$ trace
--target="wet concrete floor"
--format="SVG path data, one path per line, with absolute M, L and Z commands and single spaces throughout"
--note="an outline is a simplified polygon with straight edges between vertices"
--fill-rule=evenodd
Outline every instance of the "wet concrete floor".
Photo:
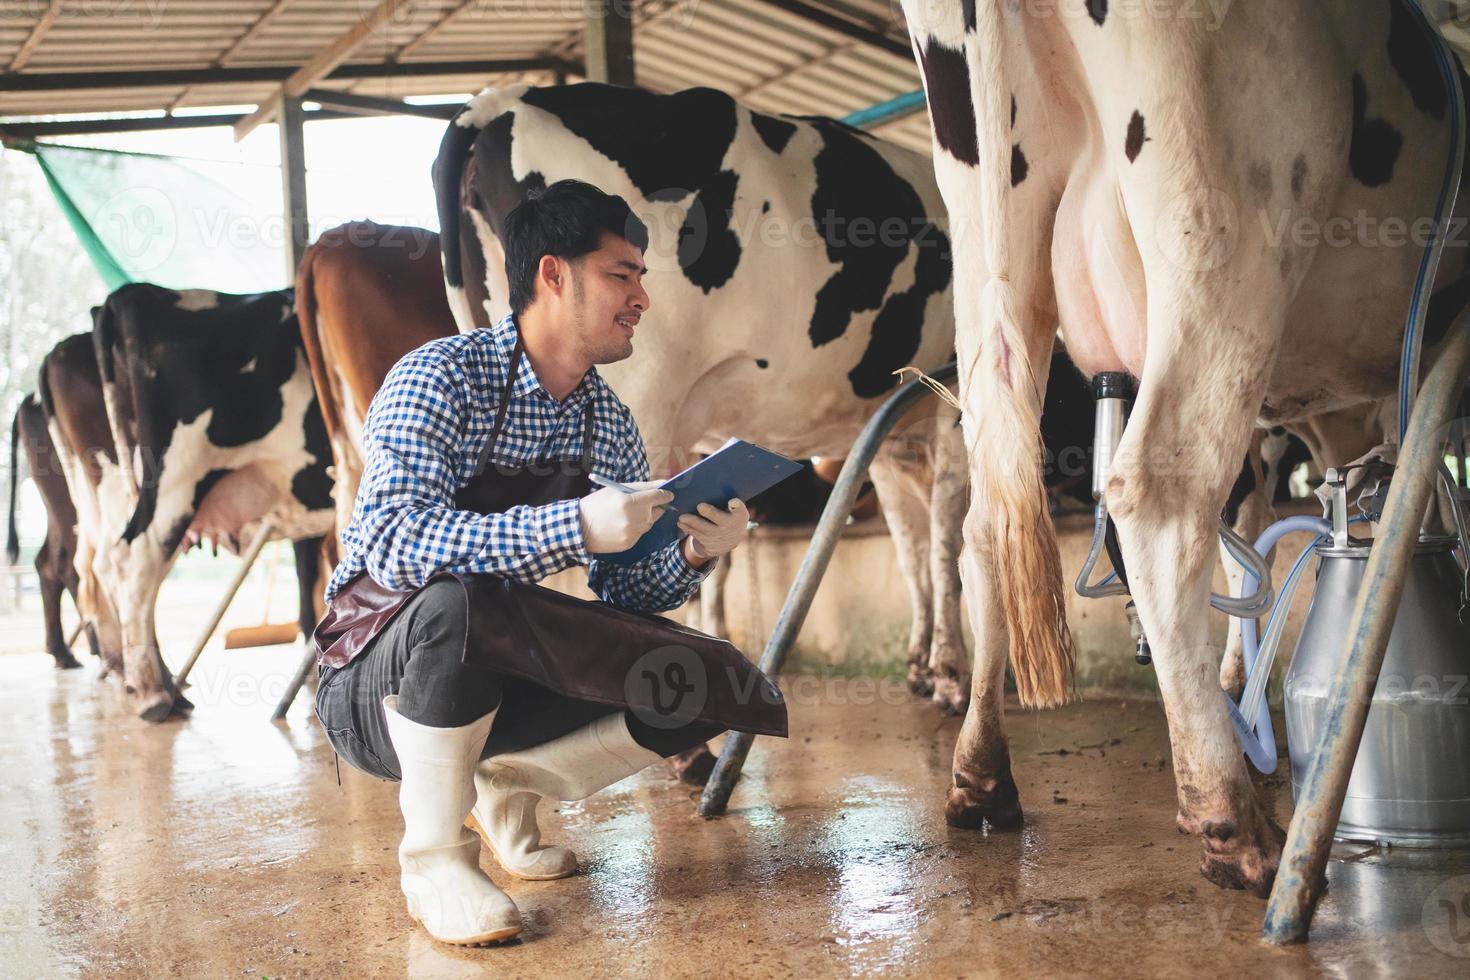
M 1173 827 L 1174 798 L 1162 711 L 1155 702 L 1095 700 L 1047 713 L 1009 711 L 1015 767 L 1028 817 L 1024 830 L 990 835 L 947 829 L 940 811 L 958 719 L 944 719 L 889 681 L 788 677 L 793 738 L 758 740 L 727 817 L 707 822 L 693 815 L 692 790 L 651 769 L 584 803 L 542 808 L 546 838 L 571 844 L 584 856 L 584 872 L 560 882 L 524 883 L 486 865 L 522 908 L 528 928 L 513 946 L 465 950 L 435 945 L 408 919 L 397 889 L 397 788 L 343 768 L 339 787 L 332 754 L 303 697 L 281 725 L 266 719 L 296 655 L 294 649 L 207 653 L 190 693 L 199 706 L 192 719 L 151 727 L 129 715 L 116 690 L 86 670 L 58 673 L 40 655 L 1 656 L 0 715 L 0 972 L 7 976 L 374 977 L 546 976 L 1119 975 L 1466 976 L 1470 971 L 1470 863 L 1464 855 L 1356 852 L 1330 868 L 1332 883 L 1309 945 L 1278 951 L 1255 940 L 1264 905 L 1248 894 L 1220 891 L 1199 877 L 1197 845 Z M 1289 815 L 1289 791 L 1277 779 L 1264 786 L 1283 822 Z

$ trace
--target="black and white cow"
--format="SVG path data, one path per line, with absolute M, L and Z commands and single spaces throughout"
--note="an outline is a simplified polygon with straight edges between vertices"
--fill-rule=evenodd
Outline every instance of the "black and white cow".
M 59 669 L 80 668 L 67 643 L 61 618 L 61 596 L 69 592 L 80 611 L 79 582 L 75 567 L 77 548 L 77 513 L 69 492 L 64 471 L 47 425 L 46 415 L 36 395 L 26 395 L 13 418 L 10 481 L 10 505 L 6 554 L 10 565 L 18 564 L 20 547 L 17 523 L 17 493 L 20 453 L 23 448 L 31 478 L 42 500 L 47 520 L 46 534 L 34 559 L 42 602 L 46 647 Z M 89 628 L 87 632 L 94 654 L 98 653 L 95 635 Z
M 1124 371 L 1139 379 L 1139 392 L 1105 489 L 1142 623 L 1150 640 L 1170 729 L 1181 829 L 1201 837 L 1203 874 L 1217 884 L 1266 892 L 1275 874 L 1283 834 L 1256 798 L 1215 677 L 1219 647 L 1208 637 L 1210 581 L 1220 512 L 1257 423 L 1289 425 L 1339 410 L 1365 414 L 1394 392 L 1406 311 L 1424 243 L 1408 231 L 1432 219 L 1450 153 L 1451 99 L 1435 63 L 1435 45 L 1405 0 L 1285 0 L 1223 7 L 1210 18 L 1157 15 L 1093 0 L 1036 5 L 1000 0 L 904 1 L 933 123 L 936 173 L 953 223 L 973 231 L 956 237 L 956 337 L 975 502 L 966 518 L 963 578 L 977 643 L 973 704 L 956 746 L 946 816 L 953 825 L 1011 827 L 1022 820 L 1000 713 L 1007 652 L 1024 702 L 1044 706 L 1064 700 L 1072 651 L 1062 601 L 1064 582 L 1037 466 L 1036 416 L 1058 323 L 1070 355 L 1086 372 Z M 1462 248 L 1447 250 L 1436 295 L 1457 312 L 1470 296 L 1470 260 Z M 1423 356 L 1430 363 L 1452 320 L 1431 307 Z M 1454 228 L 1470 205 L 1461 194 Z
M 943 211 L 927 159 L 833 120 L 763 115 L 710 88 L 663 95 L 590 83 L 559 87 L 487 90 L 466 104 L 447 129 L 434 170 L 449 300 L 461 330 L 488 325 L 510 309 L 499 234 L 507 213 L 530 192 L 563 178 L 579 178 L 625 198 L 650 229 L 647 286 L 653 303 L 641 321 L 637 356 L 599 369 L 639 421 L 654 473 L 671 472 L 735 434 L 794 457 L 845 456 L 862 426 L 899 382 L 893 371 L 911 365 L 931 372 L 953 356 L 951 274 Z M 953 411 L 935 399 L 892 445 L 919 443 L 926 452 L 888 451 L 871 470 L 906 573 L 915 584 L 910 659 L 934 669 L 936 698 L 943 705 L 964 706 L 969 662 L 960 631 L 956 562 L 965 495 L 963 467 L 932 466 L 928 455 L 959 439 Z M 956 475 L 959 481 L 931 478 L 934 472 Z
M 314 625 L 319 539 L 333 527 L 329 448 L 288 290 L 239 297 L 199 290 L 178 292 L 147 284 L 132 284 L 115 291 L 96 314 L 93 339 L 113 432 L 122 445 L 129 479 L 103 480 L 104 537 L 99 547 L 98 573 L 111 590 L 120 621 L 127 682 L 142 716 L 155 722 L 170 714 L 175 693 L 159 652 L 153 624 L 157 592 L 172 562 L 184 547 L 207 539 L 234 547 L 267 520 L 276 536 L 296 540 L 304 635 Z

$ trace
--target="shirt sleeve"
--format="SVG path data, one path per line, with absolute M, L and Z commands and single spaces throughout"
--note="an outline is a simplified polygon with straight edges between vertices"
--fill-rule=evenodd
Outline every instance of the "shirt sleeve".
M 630 565 L 599 561 L 591 555 L 588 573 L 588 586 L 604 601 L 626 608 L 653 613 L 672 610 L 686 603 L 715 564 L 711 562 L 701 571 L 686 561 L 681 552 L 682 537 L 672 544 Z M 617 461 L 618 471 L 610 476 L 622 483 L 640 482 L 649 479 L 649 466 L 643 440 L 631 418 L 626 417 L 626 429 Z
M 517 506 L 501 513 L 482 515 L 454 507 L 457 484 L 455 463 L 464 439 L 464 414 L 470 384 L 461 366 L 452 358 L 428 349 L 409 354 L 392 369 L 370 407 L 364 430 L 365 470 L 352 521 L 356 535 L 365 543 L 365 565 L 370 576 L 386 588 L 403 590 L 418 587 L 440 571 L 491 573 L 531 582 L 585 559 L 578 500 L 559 501 L 540 506 Z

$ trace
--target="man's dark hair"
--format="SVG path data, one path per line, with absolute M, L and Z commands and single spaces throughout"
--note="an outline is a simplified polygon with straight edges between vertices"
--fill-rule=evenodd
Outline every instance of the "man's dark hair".
M 534 299 L 537 272 L 542 255 L 550 255 L 570 261 L 597 250 L 604 232 L 623 238 L 642 251 L 647 250 L 648 230 L 620 196 L 608 194 L 591 184 L 576 179 L 563 179 L 533 194 L 510 211 L 505 222 L 503 240 L 512 311 L 519 317 Z

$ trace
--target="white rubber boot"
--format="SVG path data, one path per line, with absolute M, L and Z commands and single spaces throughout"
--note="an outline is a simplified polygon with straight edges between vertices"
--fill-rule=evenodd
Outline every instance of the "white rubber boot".
M 401 769 L 400 804 L 404 819 L 404 834 L 399 850 L 401 884 L 410 914 L 436 940 L 457 945 L 482 945 L 512 938 L 522 930 L 521 916 L 514 902 L 491 881 L 478 864 L 480 840 L 464 830 L 464 821 L 475 800 L 474 769 L 493 722 L 494 712 L 460 728 L 434 728 L 414 722 L 397 713 L 397 696 L 387 696 L 383 701 L 388 729 Z
M 661 756 L 637 744 L 628 731 L 623 712 L 616 712 L 552 741 L 512 753 L 494 756 L 479 763 L 474 780 L 478 798 L 465 825 L 478 832 L 507 872 L 525 879 L 546 880 L 565 877 L 577 871 L 577 857 L 570 849 L 559 845 L 541 846 L 535 811 L 542 796 L 569 802 L 582 799 L 661 760 Z

